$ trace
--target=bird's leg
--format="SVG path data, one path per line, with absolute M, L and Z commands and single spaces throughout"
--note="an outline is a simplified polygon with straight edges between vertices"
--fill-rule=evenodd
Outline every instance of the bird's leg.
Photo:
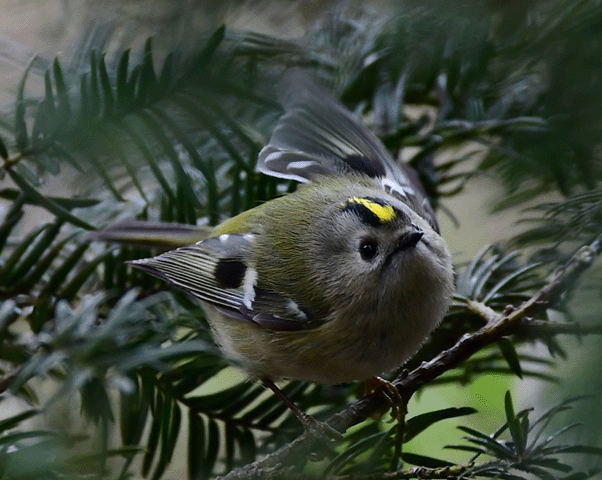
M 392 421 L 398 420 L 402 419 L 405 413 L 405 401 L 395 386 L 390 382 L 382 378 L 375 376 L 365 381 L 364 389 L 366 395 L 370 395 L 377 392 L 389 405 L 391 410 Z
M 320 436 L 326 436 L 330 439 L 340 440 L 342 438 L 341 433 L 336 430 L 325 423 L 317 421 L 316 419 L 299 409 L 275 384 L 271 379 L 264 377 L 260 379 L 264 384 L 267 387 L 293 412 L 302 423 L 306 432 L 311 434 L 315 432 Z

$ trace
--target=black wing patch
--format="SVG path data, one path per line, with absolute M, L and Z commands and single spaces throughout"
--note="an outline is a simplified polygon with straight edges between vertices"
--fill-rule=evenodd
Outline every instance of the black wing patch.
M 357 154 L 353 154 L 346 157 L 343 161 L 349 166 L 351 170 L 364 174 L 372 178 L 382 177 L 386 176 L 386 171 L 382 165 L 382 164 L 370 161 L 367 157 Z
M 247 267 L 242 260 L 225 258 L 219 260 L 216 264 L 214 272 L 214 276 L 218 285 L 223 288 L 228 288 L 230 289 L 242 287 L 245 274 L 247 270 Z

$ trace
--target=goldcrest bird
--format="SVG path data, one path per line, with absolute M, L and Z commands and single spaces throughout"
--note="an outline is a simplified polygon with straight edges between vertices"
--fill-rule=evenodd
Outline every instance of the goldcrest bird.
M 295 192 L 269 201 L 220 224 L 206 240 L 130 264 L 160 278 L 202 300 L 207 317 L 219 346 L 232 362 L 273 389 L 273 379 L 290 378 L 329 384 L 365 380 L 398 367 L 416 352 L 430 332 L 439 324 L 449 305 L 453 288 L 453 271 L 450 252 L 439 233 L 438 223 L 413 170 L 393 160 L 381 142 L 343 107 L 306 78 L 293 73 L 288 76 L 282 101 L 285 111 L 258 160 L 259 172 L 304 183 Z

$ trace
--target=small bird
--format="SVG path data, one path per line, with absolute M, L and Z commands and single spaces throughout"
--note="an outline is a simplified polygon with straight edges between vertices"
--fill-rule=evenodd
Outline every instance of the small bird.
M 203 241 L 166 252 L 156 257 L 128 262 L 133 266 L 162 279 L 202 300 L 215 340 L 228 359 L 253 377 L 261 380 L 291 407 L 307 427 L 308 418 L 273 383 L 281 377 L 330 384 L 366 380 L 399 367 L 412 356 L 442 319 L 450 303 L 453 287 L 452 258 L 415 172 L 409 167 L 393 160 L 379 139 L 314 82 L 294 70 L 285 77 L 281 102 L 285 110 L 268 143 L 259 154 L 258 170 L 269 175 L 303 182 L 295 192 L 273 199 L 223 222 Z

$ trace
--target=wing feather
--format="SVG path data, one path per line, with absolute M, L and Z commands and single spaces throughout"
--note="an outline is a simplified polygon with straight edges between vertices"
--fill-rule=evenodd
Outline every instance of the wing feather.
M 393 159 L 380 140 L 357 120 L 354 116 L 303 73 L 294 69 L 285 76 L 281 86 L 282 94 L 280 99 L 285 111 L 271 137 L 269 144 L 261 150 L 258 160 L 258 170 L 269 175 L 304 182 L 311 181 L 322 175 L 347 175 L 351 173 L 362 173 L 372 178 L 389 193 L 399 198 L 431 224 L 435 230 L 440 231 L 433 211 L 415 171 L 410 167 Z
M 164 280 L 171 284 L 212 305 L 234 319 L 250 321 L 265 328 L 276 330 L 296 330 L 312 328 L 318 325 L 305 310 L 293 300 L 283 295 L 265 290 L 256 284 L 256 273 L 253 265 L 249 265 L 249 253 L 255 236 L 250 234 L 233 234 L 215 237 L 187 246 L 166 252 L 156 257 L 127 262 L 133 266 Z M 230 267 L 226 269 L 219 267 L 229 262 Z

